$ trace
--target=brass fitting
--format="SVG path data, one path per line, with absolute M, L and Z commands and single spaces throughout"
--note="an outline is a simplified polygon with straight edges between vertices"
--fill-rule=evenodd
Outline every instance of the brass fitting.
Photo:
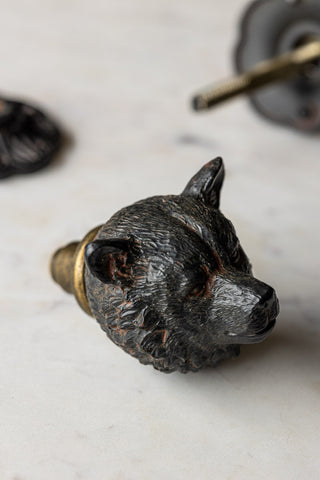
M 200 90 L 192 99 L 191 106 L 196 111 L 206 111 L 240 95 L 247 94 L 251 104 L 257 112 L 267 119 L 280 125 L 290 127 L 302 132 L 320 132 L 320 0 L 251 0 L 241 17 L 238 31 L 239 35 L 233 58 L 233 62 L 236 73 L 234 77 Z
M 79 242 L 73 242 L 57 250 L 52 256 L 50 264 L 50 270 L 53 280 L 61 286 L 66 292 L 74 295 L 79 305 L 88 315 L 92 316 L 86 293 L 84 278 L 84 265 L 85 267 L 84 253 L 86 245 L 94 239 L 101 227 L 100 225 L 92 230 Z
M 252 69 L 222 83 L 208 89 L 195 96 L 192 100 L 192 106 L 196 111 L 209 109 L 225 101 L 244 93 L 249 94 L 265 86 L 291 78 L 295 74 L 304 70 L 312 64 L 312 62 L 320 58 L 320 40 L 311 38 L 310 41 L 296 49 L 273 58 L 256 64 Z

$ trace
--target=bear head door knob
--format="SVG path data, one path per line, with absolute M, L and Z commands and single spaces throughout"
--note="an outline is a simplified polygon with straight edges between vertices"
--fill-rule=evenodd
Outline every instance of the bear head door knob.
M 232 225 L 219 210 L 220 191 L 223 183 L 224 171 L 222 159 L 217 158 L 204 166 L 190 181 L 180 195 L 156 196 L 140 201 L 117 212 L 107 223 L 93 230 L 79 243 L 73 243 L 55 252 L 51 262 L 52 276 L 67 292 L 74 293 L 79 303 L 86 312 L 95 317 L 110 339 L 128 353 L 144 364 L 150 364 L 160 371 L 171 372 L 178 370 L 182 372 L 196 371 L 206 366 L 214 366 L 223 359 L 235 357 L 239 354 L 241 344 L 255 343 L 264 340 L 274 327 L 279 308 L 275 292 L 271 287 L 253 277 L 250 263 L 240 244 Z

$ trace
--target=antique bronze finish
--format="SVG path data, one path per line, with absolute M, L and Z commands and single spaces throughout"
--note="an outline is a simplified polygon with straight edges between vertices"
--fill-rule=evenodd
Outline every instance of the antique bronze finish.
M 86 245 L 94 239 L 101 227 L 100 225 L 92 230 L 79 242 L 73 242 L 57 250 L 53 255 L 50 264 L 51 275 L 55 282 L 59 284 L 66 292 L 74 295 L 79 305 L 88 315 L 92 316 L 92 314 L 87 299 L 84 281 L 84 252 Z

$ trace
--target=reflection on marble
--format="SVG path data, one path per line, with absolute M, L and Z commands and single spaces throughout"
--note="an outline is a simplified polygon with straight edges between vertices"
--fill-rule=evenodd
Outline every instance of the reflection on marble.
M 0 322 L 1 353 L 0 414 L 0 480 L 95 480 L 176 479 L 317 479 L 319 470 L 320 390 L 320 332 L 319 187 L 320 169 L 318 137 L 303 136 L 260 120 L 243 99 L 229 104 L 213 113 L 197 116 L 189 111 L 186 101 L 196 88 L 230 72 L 230 49 L 235 39 L 237 17 L 246 2 L 231 0 L 226 4 L 208 0 L 152 2 L 145 0 L 99 2 L 32 0 L 25 2 L 14 0 L 1 8 L 1 30 L 5 41 L 0 44 L 2 65 L 1 85 L 4 94 L 38 102 L 62 122 L 75 141 L 54 166 L 27 178 L 13 178 L 0 184 L 1 225 L 0 256 L 1 267 Z M 282 306 L 276 330 L 264 344 L 243 347 L 239 359 L 196 374 L 167 376 L 137 363 L 106 339 L 102 331 L 50 279 L 47 266 L 50 254 L 59 245 L 82 236 L 92 226 L 102 223 L 121 207 L 150 195 L 180 192 L 192 173 L 217 154 L 224 157 L 228 177 L 222 196 L 222 210 L 231 218 L 255 268 L 255 274 L 276 288 Z

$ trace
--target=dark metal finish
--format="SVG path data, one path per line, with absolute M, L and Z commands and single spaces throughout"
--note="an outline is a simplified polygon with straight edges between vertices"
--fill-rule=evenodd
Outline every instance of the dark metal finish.
M 164 372 L 182 371 L 196 371 L 205 366 L 215 365 L 224 359 L 238 356 L 241 344 L 261 342 L 268 335 L 274 326 L 278 310 L 278 301 L 272 288 L 253 277 L 249 261 L 240 245 L 231 222 L 225 218 L 219 210 L 219 200 L 224 174 L 222 159 L 217 158 L 206 165 L 193 177 L 181 195 L 159 196 L 148 198 L 119 211 L 98 231 L 96 238 L 85 247 L 85 289 L 90 309 L 110 339 L 143 364 L 149 364 Z
M 43 113 L 32 106 L 19 102 L 0 98 L 0 179 L 15 174 L 23 174 L 33 172 L 47 165 L 59 148 L 61 144 L 61 133 L 55 124 Z

